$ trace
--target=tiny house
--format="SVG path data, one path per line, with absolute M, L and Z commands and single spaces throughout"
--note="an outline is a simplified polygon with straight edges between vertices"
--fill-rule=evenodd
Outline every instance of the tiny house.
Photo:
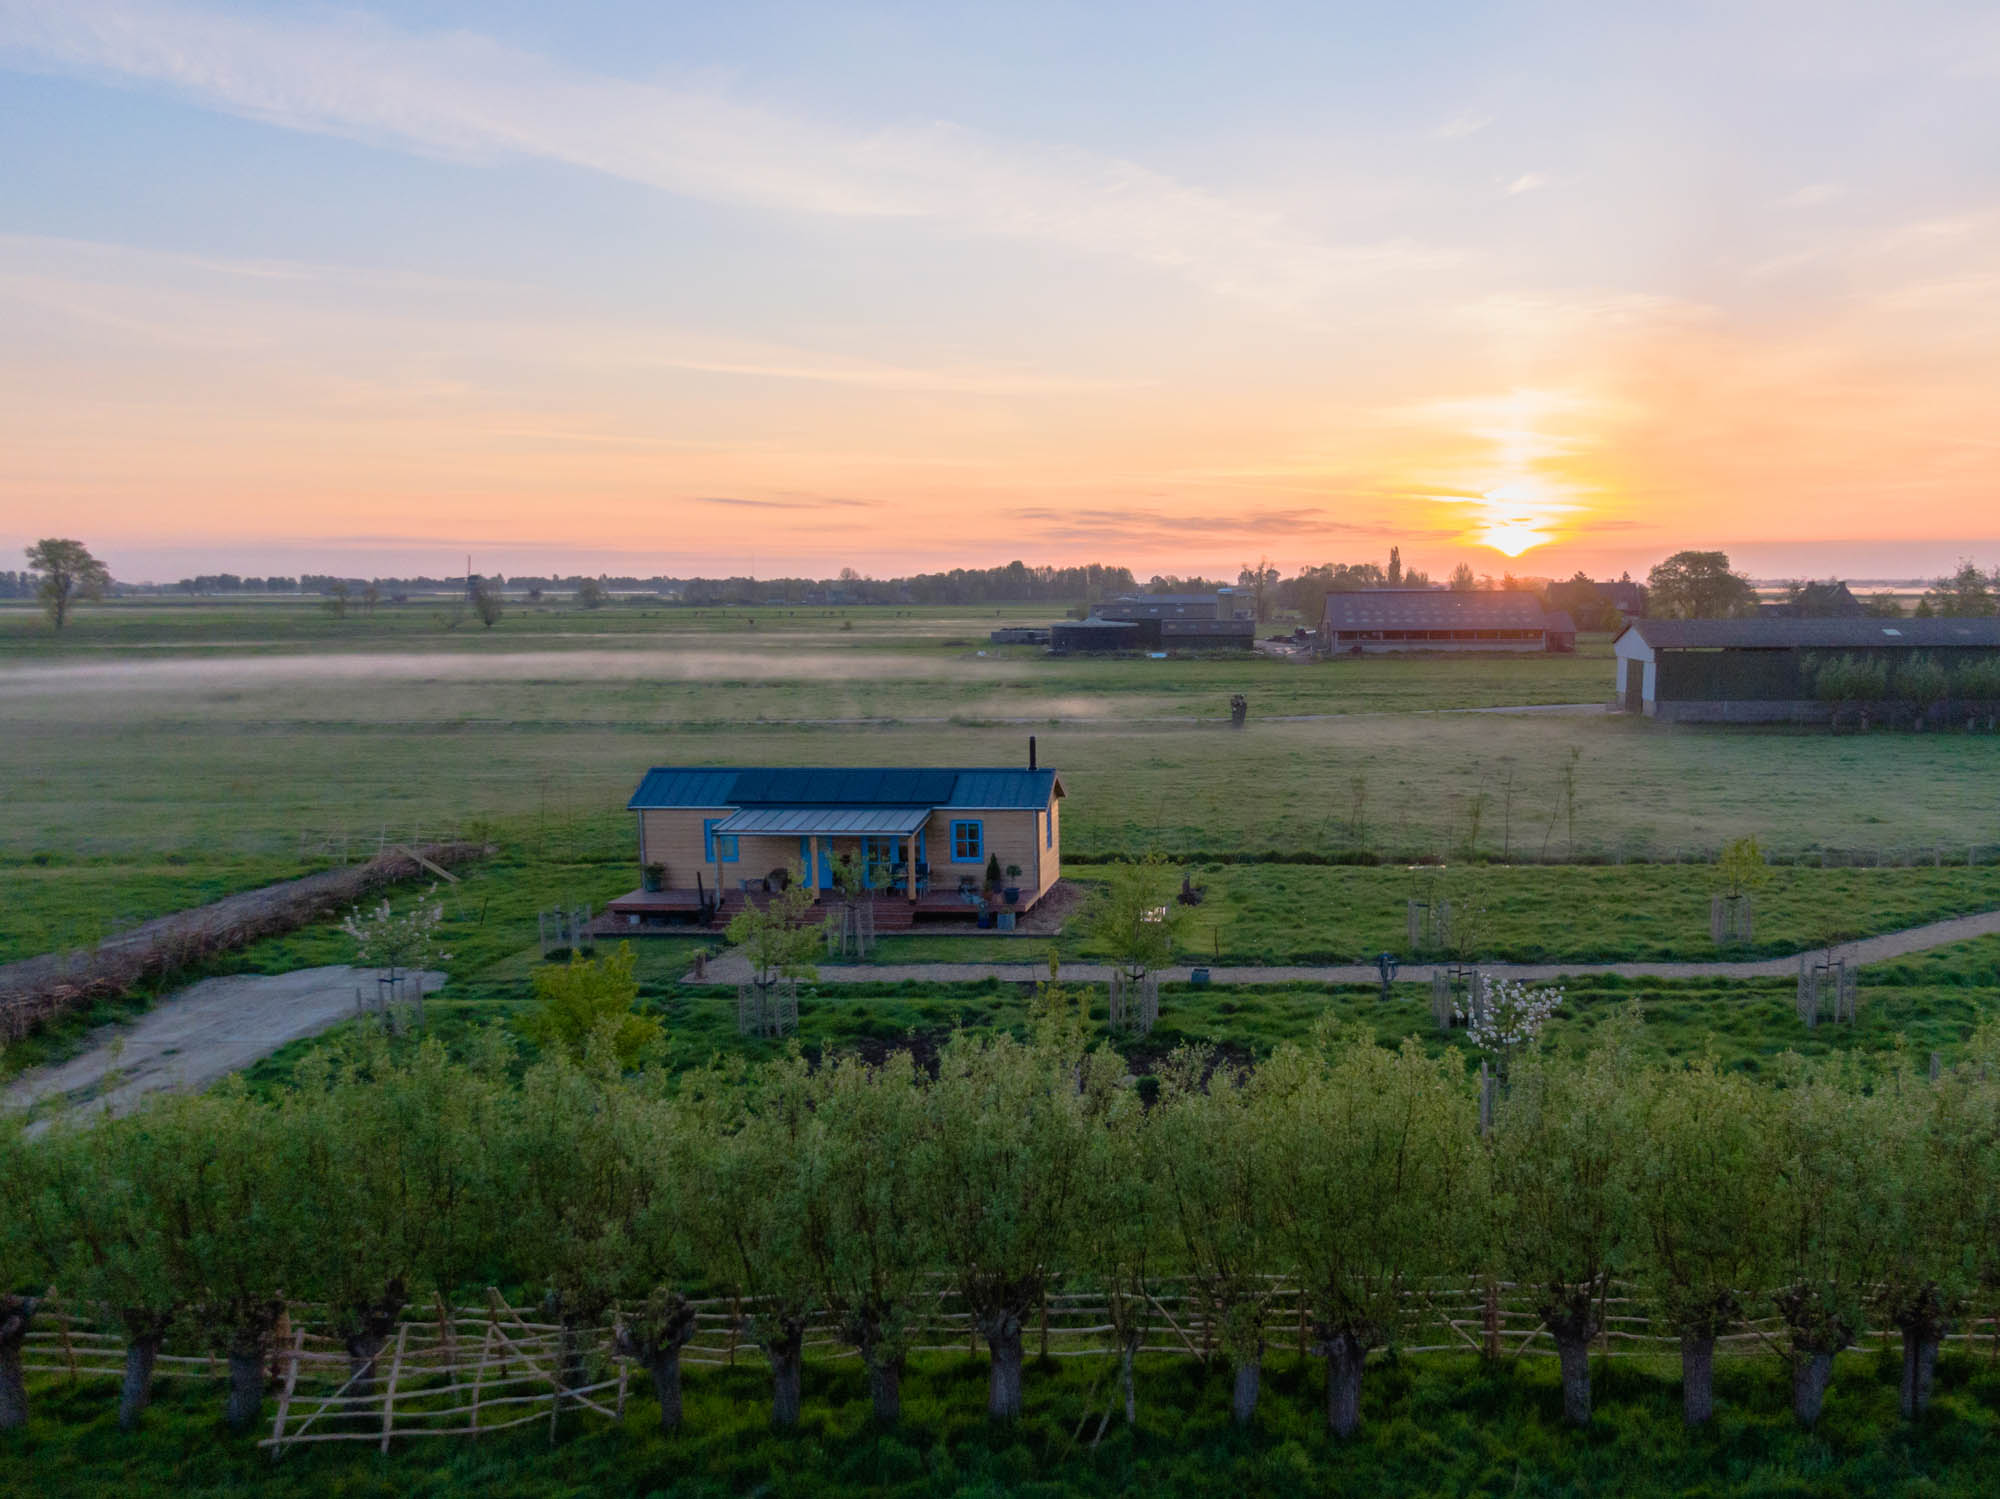
M 900 927 L 923 917 L 964 917 L 995 898 L 1020 913 L 1031 909 L 1060 879 L 1062 781 L 1056 772 L 1035 765 L 1032 739 L 1027 767 L 784 767 L 660 766 L 646 772 L 627 804 L 636 818 L 642 889 L 608 904 L 612 918 L 643 926 L 680 918 L 723 919 L 746 900 L 801 880 L 825 899 L 832 898 L 844 872 L 874 900 L 878 919 Z M 1001 870 L 1001 890 L 990 891 L 987 876 L 993 863 Z

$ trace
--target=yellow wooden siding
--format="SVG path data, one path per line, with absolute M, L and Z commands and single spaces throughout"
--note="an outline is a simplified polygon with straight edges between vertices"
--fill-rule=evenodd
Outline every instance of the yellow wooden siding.
M 734 809 L 728 807 L 700 809 L 650 809 L 642 812 L 642 863 L 659 863 L 665 865 L 667 889 L 694 889 L 696 870 L 704 870 L 704 884 L 713 884 L 714 866 L 705 856 L 704 821 L 728 816 Z M 724 864 L 723 879 L 733 887 L 739 865 Z M 755 870 L 760 877 L 768 868 Z
M 997 855 L 1003 871 L 1011 864 L 1021 867 L 1020 888 L 1038 900 L 1059 879 L 1061 836 L 1059 801 L 1052 801 L 1050 809 L 936 809 L 925 828 L 924 841 L 932 890 L 954 889 L 963 875 L 983 887 L 986 855 Z M 706 885 L 714 883 L 715 863 L 706 856 L 703 822 L 729 816 L 733 807 L 697 809 L 650 809 L 641 813 L 641 861 L 664 864 L 668 889 L 693 889 L 698 869 Z M 794 869 L 799 863 L 798 840 L 794 835 L 772 837 L 740 836 L 739 858 L 720 867 L 725 889 L 735 889 L 740 879 L 761 879 L 776 868 Z M 977 863 L 956 864 L 951 860 L 951 822 L 970 819 L 983 824 L 984 849 Z M 822 852 L 858 852 L 858 838 L 821 839 Z M 1054 821 L 1053 847 L 1049 838 L 1051 817 Z M 895 840 L 900 857 L 904 840 Z

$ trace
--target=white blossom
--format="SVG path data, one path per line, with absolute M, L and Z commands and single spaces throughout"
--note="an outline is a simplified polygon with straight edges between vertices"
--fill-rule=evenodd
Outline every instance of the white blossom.
M 436 930 L 443 918 L 442 902 L 434 899 L 415 903 L 407 912 L 398 915 L 385 898 L 371 912 L 351 911 L 341 922 L 341 929 L 356 941 L 358 961 L 365 965 L 389 969 L 428 968 L 452 956 L 436 949 Z
M 1523 983 L 1497 979 L 1487 982 L 1482 1013 L 1476 1014 L 1461 1006 L 1458 1015 L 1467 1022 L 1469 1038 L 1481 1049 L 1503 1057 L 1535 1044 L 1547 1023 L 1564 1002 L 1561 988 L 1531 988 Z

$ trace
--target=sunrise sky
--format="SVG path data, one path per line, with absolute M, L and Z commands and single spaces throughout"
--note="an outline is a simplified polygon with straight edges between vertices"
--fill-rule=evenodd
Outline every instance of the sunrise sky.
M 1981 3 L 1365 4 L 693 4 L 451 0 L 348 6 L 0 0 L 0 542 L 78 535 L 129 580 L 214 570 L 384 573 L 569 569 L 765 574 L 1105 559 L 1145 572 L 1379 557 L 1394 540 L 1414 564 L 1543 573 L 1644 567 L 1678 546 L 1723 547 L 1756 574 L 1919 575 L 2000 549 L 2000 7 Z

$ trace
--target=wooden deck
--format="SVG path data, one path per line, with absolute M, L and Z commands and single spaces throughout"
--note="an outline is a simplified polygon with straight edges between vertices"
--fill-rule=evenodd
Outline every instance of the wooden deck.
M 719 931 L 751 901 L 761 905 L 773 898 L 762 892 L 727 891 L 705 924 L 702 920 L 702 898 L 693 890 L 634 891 L 609 901 L 602 916 L 591 924 L 596 936 L 674 935 L 704 930 Z M 920 922 L 927 926 L 961 925 L 974 930 L 982 906 L 967 902 L 957 890 L 923 892 L 914 903 L 900 895 L 871 896 L 877 933 L 908 931 Z M 830 909 L 839 899 L 831 892 L 821 892 L 817 906 Z M 1014 907 L 999 907 L 1023 916 L 1034 903 L 1025 899 Z

